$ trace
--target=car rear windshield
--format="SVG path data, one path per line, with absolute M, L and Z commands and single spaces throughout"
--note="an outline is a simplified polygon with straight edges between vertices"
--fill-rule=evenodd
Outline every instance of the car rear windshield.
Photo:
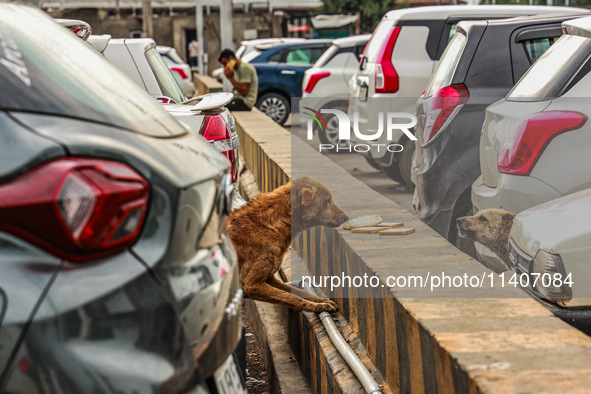
M 450 86 L 455 71 L 464 49 L 467 41 L 467 39 L 465 35 L 459 32 L 454 35 L 443 54 L 439 63 L 435 71 L 432 76 L 428 86 L 425 92 L 425 97 L 430 97 L 443 87 Z
M 521 78 L 507 96 L 507 100 L 518 101 L 537 101 L 557 97 L 561 90 L 588 56 L 591 51 L 591 40 L 583 37 L 570 35 L 564 35 L 543 54 Z
M 159 86 L 164 95 L 174 99 L 176 103 L 180 103 L 185 100 L 185 98 L 170 70 L 154 46 L 145 52 L 146 58 L 155 76 Z
M 375 30 L 368 44 L 364 55 L 367 59 L 367 63 L 375 63 L 381 47 L 385 42 L 392 27 L 396 22 L 388 19 L 383 19 L 378 25 Z
M 0 110 L 23 111 L 84 119 L 116 126 L 158 137 L 165 137 L 184 134 L 187 130 L 161 108 L 160 104 L 110 63 L 91 46 L 69 31 L 60 26 L 40 10 L 12 4 L 0 4 Z
M 170 58 L 177 64 L 185 64 L 184 60 L 180 57 L 174 48 L 170 50 L 165 54 Z

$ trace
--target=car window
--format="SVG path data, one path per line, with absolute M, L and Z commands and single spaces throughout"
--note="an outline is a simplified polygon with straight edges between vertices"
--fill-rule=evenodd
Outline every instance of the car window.
M 523 44 L 530 63 L 534 63 L 545 51 L 549 49 L 552 44 L 559 38 L 557 37 L 550 37 L 548 38 L 544 38 L 525 41 Z
M 447 86 L 451 83 L 452 78 L 467 41 L 466 35 L 460 33 L 455 35 L 454 36 L 444 52 L 439 63 L 436 68 L 430 80 L 425 92 L 425 97 L 430 97 L 441 88 Z
M 155 48 L 149 48 L 145 54 L 146 58 L 156 78 L 158 84 L 164 95 L 169 97 L 176 101 L 176 103 L 180 103 L 185 100 L 185 98 L 179 86 L 167 65 L 165 63 L 160 55 Z
M 382 20 L 378 25 L 375 30 L 369 42 L 365 54 L 366 59 L 367 57 L 367 62 L 371 63 L 375 63 L 381 46 L 385 41 L 392 27 L 392 20 Z
M 507 96 L 507 99 L 517 101 L 531 101 L 555 97 L 586 58 L 591 51 L 591 40 L 583 37 L 570 35 L 564 35 L 543 54 L 539 58 L 528 70 L 517 83 Z
M 331 47 L 322 54 L 314 64 L 314 67 L 322 67 L 328 63 L 337 52 L 338 52 L 339 48 L 337 45 L 332 45 Z
M 182 64 L 186 63 L 184 61 L 178 54 L 175 49 L 172 49 L 166 53 L 166 57 L 171 59 L 171 60 L 177 64 Z
M 310 65 L 314 64 L 316 60 L 318 60 L 324 51 L 324 47 L 299 47 L 290 49 L 287 54 L 285 63 L 293 65 Z
M 153 136 L 164 137 L 184 134 L 187 130 L 162 109 L 161 105 L 93 48 L 78 37 L 57 24 L 41 11 L 32 11 L 30 7 L 6 7 L 0 14 L 0 37 L 4 44 L 11 46 L 12 60 L 4 59 L 0 70 L 0 109 L 64 116 L 112 125 Z
M 269 56 L 268 61 L 271 62 L 280 62 L 282 58 L 284 51 L 279 51 Z
M 457 23 L 452 23 L 450 29 L 448 39 L 448 44 L 451 41 L 454 36 L 456 32 L 456 29 Z

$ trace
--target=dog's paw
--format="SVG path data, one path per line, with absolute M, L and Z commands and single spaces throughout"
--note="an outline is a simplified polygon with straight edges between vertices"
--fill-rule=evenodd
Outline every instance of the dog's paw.
M 329 302 L 324 302 L 315 304 L 314 307 L 314 311 L 315 313 L 328 312 L 330 313 L 338 311 L 338 306 L 333 302 L 329 300 L 326 300 Z

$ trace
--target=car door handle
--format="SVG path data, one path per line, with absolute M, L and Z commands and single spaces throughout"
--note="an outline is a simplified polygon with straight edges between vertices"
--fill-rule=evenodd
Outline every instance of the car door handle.
M 294 75 L 296 72 L 293 70 L 283 70 L 282 69 L 281 74 L 291 75 Z

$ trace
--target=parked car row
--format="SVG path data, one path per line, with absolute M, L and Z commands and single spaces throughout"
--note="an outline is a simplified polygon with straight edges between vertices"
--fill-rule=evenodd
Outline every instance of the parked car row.
M 8 393 L 165 392 L 245 392 L 245 342 L 238 308 L 242 296 L 234 251 L 224 232 L 233 194 L 231 163 L 212 144 L 173 117 L 155 98 L 88 44 L 35 7 L 0 2 L 0 121 L 4 143 L 0 144 L 0 253 L 3 267 L 0 277 L 0 391 Z M 206 97 L 192 108 L 207 130 L 226 131 L 228 118 L 217 117 L 229 95 Z M 140 51 L 155 72 L 169 72 L 153 47 Z
M 371 142 L 378 144 L 400 144 L 403 152 L 372 149 L 364 154 L 367 161 L 393 179 L 414 188 L 413 205 L 419 217 L 451 242 L 497 272 L 507 267 L 485 247 L 457 237 L 456 218 L 487 208 L 501 208 L 516 214 L 510 238 L 509 255 L 512 269 L 531 280 L 522 286 L 546 304 L 556 315 L 591 333 L 591 297 L 585 286 L 591 278 L 586 253 L 591 240 L 587 226 L 591 196 L 591 178 L 585 170 L 588 157 L 586 147 L 591 144 L 588 118 L 591 114 L 588 93 L 591 82 L 591 18 L 587 9 L 538 6 L 437 6 L 395 10 L 386 14 L 372 35 L 349 82 L 349 92 L 338 101 L 330 98 L 337 82 L 332 83 L 333 68 L 320 62 L 306 72 L 302 97 L 318 109 L 329 107 L 348 110 L 349 118 L 359 117 L 358 129 L 366 137 L 376 132 L 380 113 L 403 112 L 415 114 L 414 140 L 400 132 L 387 141 L 387 132 Z M 336 124 L 319 136 L 322 143 L 339 144 Z M 323 58 L 339 52 L 338 45 L 357 47 L 356 36 L 335 43 Z M 573 283 L 561 281 L 534 284 L 533 277 L 572 279 Z M 363 142 L 352 131 L 349 146 Z
M 512 270 L 518 275 L 520 285 L 542 302 L 556 315 L 586 332 L 591 334 L 591 296 L 587 290 L 590 277 L 586 251 L 591 240 L 585 221 L 589 212 L 591 178 L 584 170 L 587 158 L 586 146 L 590 143 L 587 119 L 590 114 L 588 93 L 591 82 L 591 17 L 582 15 L 580 10 L 572 10 L 568 14 L 525 17 L 494 21 L 458 22 L 455 35 L 449 44 L 416 107 L 418 123 L 414 133 L 417 138 L 412 175 L 416 187 L 413 202 L 421 219 L 455 243 L 455 222 L 457 217 L 489 208 L 501 208 L 517 215 L 510 230 L 508 259 Z M 499 273 L 507 269 L 500 259 L 479 243 L 474 243 L 475 255 L 486 265 Z

